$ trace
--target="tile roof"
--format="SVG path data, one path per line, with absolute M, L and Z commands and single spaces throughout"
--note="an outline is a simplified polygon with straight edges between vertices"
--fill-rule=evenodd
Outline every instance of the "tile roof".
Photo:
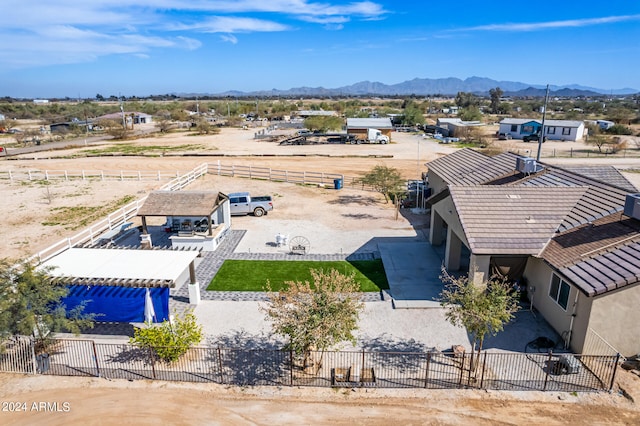
M 443 191 L 441 197 L 432 196 L 433 205 L 450 192 L 472 253 L 493 255 L 526 254 L 541 257 L 568 280 L 574 283 L 587 295 L 592 296 L 640 282 L 640 221 L 622 215 L 627 194 L 638 191 L 618 171 L 610 167 L 558 167 L 545 165 L 541 172 L 530 175 L 514 172 L 516 154 L 503 154 L 491 157 L 466 149 L 428 163 L 429 168 L 439 175 L 449 186 L 449 191 Z
M 579 200 L 560 226 L 560 231 L 567 230 L 623 210 L 626 196 L 628 191 L 595 180 L 586 176 L 580 175 L 566 170 L 554 168 L 547 168 L 543 171 L 514 184 L 517 185 L 549 188 L 554 187 L 570 187 L 579 186 L 588 188 L 583 197 Z
M 559 226 L 588 188 L 583 187 L 557 188 L 514 186 L 477 186 L 473 187 L 451 186 L 449 189 L 471 251 L 475 254 L 521 254 L 538 255 L 555 233 Z
M 503 153 L 493 157 L 488 156 L 472 149 L 466 148 L 427 163 L 429 170 L 432 170 L 449 185 L 479 185 L 486 184 L 496 179 L 515 173 L 515 166 L 518 155 L 511 153 Z
M 640 221 L 626 217 L 620 213 L 616 213 L 595 221 L 591 224 L 584 225 L 559 234 L 551 240 L 541 255 L 544 260 L 556 269 L 567 279 L 576 285 L 587 295 L 594 296 L 632 284 L 640 282 Z
M 629 192 L 633 193 L 638 192 L 638 189 L 617 169 L 613 166 L 601 166 L 593 165 L 595 166 L 573 165 L 563 165 L 561 168 L 604 183 L 624 189 Z

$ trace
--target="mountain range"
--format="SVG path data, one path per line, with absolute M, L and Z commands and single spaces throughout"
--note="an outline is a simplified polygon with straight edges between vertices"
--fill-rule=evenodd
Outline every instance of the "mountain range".
M 234 97 L 247 96 L 273 97 L 284 96 L 353 96 L 376 95 L 388 96 L 401 95 L 454 95 L 461 91 L 481 95 L 487 95 L 490 89 L 498 87 L 504 92 L 504 96 L 537 97 L 545 95 L 546 86 L 508 81 L 499 81 L 482 77 L 470 77 L 463 80 L 458 78 L 449 77 L 436 79 L 418 78 L 390 85 L 379 82 L 363 81 L 351 85 L 335 88 L 311 87 L 300 87 L 283 90 L 275 89 L 250 92 L 232 91 L 216 94 L 216 96 L 230 96 Z M 549 85 L 550 92 L 555 96 L 561 96 L 574 97 L 579 96 L 626 95 L 640 93 L 637 89 L 628 88 L 609 90 L 587 87 L 573 84 L 562 86 Z

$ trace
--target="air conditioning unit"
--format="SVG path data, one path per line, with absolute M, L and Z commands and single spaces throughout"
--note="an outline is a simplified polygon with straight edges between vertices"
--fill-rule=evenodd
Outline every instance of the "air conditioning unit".
M 635 219 L 640 220 L 640 193 L 636 193 L 634 194 L 628 194 L 626 197 L 624 209 L 624 215 L 631 217 Z
M 531 173 L 535 173 L 537 170 L 537 166 L 535 158 L 525 157 L 518 157 L 516 160 L 516 170 L 522 173 L 530 174 Z

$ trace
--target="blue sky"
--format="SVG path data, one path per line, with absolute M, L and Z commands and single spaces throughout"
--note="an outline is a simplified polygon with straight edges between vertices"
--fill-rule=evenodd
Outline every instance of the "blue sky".
M 248 91 L 292 88 L 302 86 L 334 88 L 366 80 L 392 84 L 415 78 L 480 77 L 545 85 L 577 84 L 609 90 L 630 87 L 640 90 L 640 1 L 634 0 L 477 1 L 454 1 L 220 0 L 2 0 L 0 27 L 0 96 L 44 98 L 48 97 L 137 96 L 171 93 L 218 93 L 230 90 Z

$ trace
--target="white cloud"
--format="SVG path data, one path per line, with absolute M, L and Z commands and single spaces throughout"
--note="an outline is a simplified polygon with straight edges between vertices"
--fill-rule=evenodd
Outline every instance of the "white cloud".
M 276 22 L 252 18 L 238 17 L 214 16 L 206 20 L 192 24 L 187 24 L 181 23 L 177 24 L 173 24 L 167 28 L 173 31 L 192 31 L 210 33 L 226 33 L 249 32 L 267 32 L 284 31 L 289 29 L 289 27 Z
M 471 27 L 457 29 L 452 31 L 494 31 L 517 32 L 522 32 L 535 31 L 547 29 L 574 27 L 581 27 L 629 21 L 633 21 L 640 20 L 640 15 L 624 15 L 622 16 L 614 16 L 597 18 L 593 18 L 569 20 L 542 22 L 528 23 L 519 23 L 493 24 Z
M 389 14 L 380 4 L 370 1 L 355 1 L 345 4 L 333 4 L 334 0 L 99 0 L 82 1 L 71 0 L 2 0 L 2 19 L 0 23 L 0 68 L 9 68 L 89 61 L 105 55 L 129 54 L 141 57 L 152 57 L 155 49 L 181 49 L 194 50 L 203 46 L 196 34 L 209 33 L 223 33 L 222 40 L 235 44 L 239 40 L 232 34 L 243 33 L 290 31 L 296 29 L 284 22 L 294 20 L 321 25 L 330 30 L 342 29 L 345 24 L 355 19 L 368 20 L 381 18 Z
M 238 40 L 234 35 L 230 34 L 224 34 L 219 37 L 223 40 L 223 41 L 232 43 L 233 44 L 237 44 L 238 42 Z

